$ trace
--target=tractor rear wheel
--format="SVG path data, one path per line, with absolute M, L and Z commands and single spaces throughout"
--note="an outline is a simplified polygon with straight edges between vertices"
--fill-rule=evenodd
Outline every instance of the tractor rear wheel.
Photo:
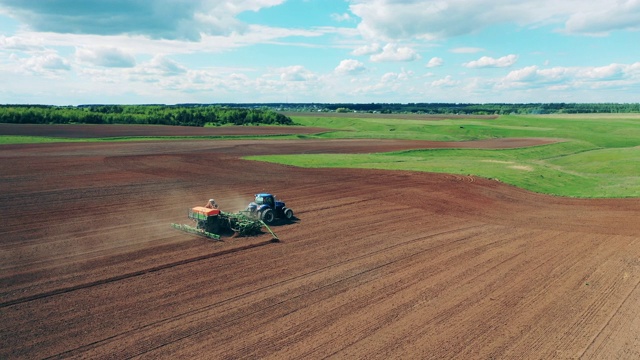
M 268 224 L 271 224 L 275 219 L 275 214 L 273 210 L 271 209 L 267 209 L 263 211 L 261 215 L 261 220 Z

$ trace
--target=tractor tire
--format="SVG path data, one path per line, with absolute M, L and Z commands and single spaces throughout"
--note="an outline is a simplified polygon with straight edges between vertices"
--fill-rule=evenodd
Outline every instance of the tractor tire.
M 271 209 L 267 209 L 263 211 L 261 215 L 261 220 L 265 222 L 266 224 L 270 224 L 274 222 L 275 218 L 275 214 L 273 210 Z
M 283 208 L 284 217 L 288 220 L 292 220 L 294 215 L 292 210 L 289 208 L 285 208 L 284 210 Z

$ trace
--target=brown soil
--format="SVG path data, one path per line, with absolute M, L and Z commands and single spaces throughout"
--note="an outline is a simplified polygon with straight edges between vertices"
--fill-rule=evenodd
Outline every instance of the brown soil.
M 327 129 L 298 126 L 237 126 L 203 127 L 148 125 L 88 125 L 84 124 L 54 125 L 30 124 L 12 124 L 0 123 L 0 135 L 37 136 L 42 136 L 72 138 L 97 138 L 144 136 L 204 136 L 257 135 L 310 134 L 328 131 Z
M 543 196 L 485 179 L 455 175 L 342 169 L 303 169 L 238 159 L 249 154 L 370 152 L 432 146 L 425 142 L 376 141 L 233 141 L 195 141 L 14 145 L 0 146 L 0 358 L 274 358 L 394 358 L 433 359 L 544 358 L 630 359 L 640 358 L 640 203 L 637 199 L 583 200 Z M 187 222 L 186 209 L 214 197 L 223 210 L 241 210 L 256 192 L 275 192 L 296 212 L 297 221 L 273 226 L 282 242 L 272 244 L 270 234 L 213 242 L 171 229 L 170 222 Z

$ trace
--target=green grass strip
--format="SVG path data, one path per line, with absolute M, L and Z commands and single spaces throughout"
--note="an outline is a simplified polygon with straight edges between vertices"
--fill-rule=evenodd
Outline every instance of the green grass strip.
M 640 197 L 640 172 L 637 165 L 640 158 L 640 149 L 593 149 L 590 144 L 583 142 L 565 142 L 556 144 L 516 149 L 501 150 L 467 149 L 432 149 L 370 154 L 343 154 L 339 156 L 332 154 L 257 156 L 246 157 L 251 160 L 257 160 L 302 167 L 357 168 L 445 173 L 468 175 L 473 175 L 496 180 L 536 192 L 560 196 L 588 198 L 613 198 Z M 587 161 L 596 158 L 599 162 Z

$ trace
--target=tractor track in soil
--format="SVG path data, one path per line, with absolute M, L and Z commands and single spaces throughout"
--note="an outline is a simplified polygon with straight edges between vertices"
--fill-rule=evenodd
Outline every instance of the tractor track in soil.
M 0 358 L 377 358 L 559 358 L 634 359 L 640 357 L 640 270 L 640 202 L 636 199 L 578 200 L 535 194 L 493 181 L 469 176 L 352 169 L 306 169 L 240 160 L 245 155 L 291 153 L 358 153 L 434 147 L 517 147 L 549 142 L 532 139 L 512 139 L 459 144 L 412 141 L 322 140 L 248 140 L 0 145 L 0 286 Z M 169 223 L 185 221 L 185 210 L 213 196 L 224 210 L 238 211 L 256 192 L 275 192 L 294 210 L 297 221 L 272 227 L 283 242 L 272 244 L 268 234 L 250 238 L 226 238 L 221 243 L 171 230 Z
M 150 328 L 170 322 L 178 322 L 189 317 L 189 321 L 181 321 L 186 324 L 194 323 L 196 315 L 204 313 L 214 308 L 237 301 L 260 292 L 290 283 L 298 282 L 302 279 L 326 272 L 330 269 L 346 265 L 376 254 L 372 253 L 363 255 L 356 258 L 350 259 L 282 281 L 223 301 L 219 303 L 210 304 L 204 308 L 194 310 L 168 319 L 164 319 L 159 323 L 145 325 L 144 328 Z M 378 270 L 387 266 L 398 263 L 411 257 L 418 255 L 420 253 L 413 253 L 403 258 L 397 259 L 371 267 L 343 278 L 336 279 L 330 283 L 323 284 L 308 291 L 291 296 L 276 303 L 272 303 L 251 312 L 242 312 L 236 317 L 220 322 L 216 322 L 215 326 L 219 331 L 241 322 L 242 319 L 258 313 L 267 312 L 286 303 L 310 294 L 334 287 L 338 284 L 348 282 L 353 279 Z M 211 329 L 211 324 L 193 329 L 189 328 L 186 332 L 177 332 L 173 330 L 165 340 L 151 348 L 146 348 L 132 339 L 125 339 L 129 336 L 134 336 L 143 329 L 139 328 L 89 345 L 82 349 L 78 349 L 59 355 L 65 357 L 79 350 L 85 351 L 89 348 L 98 345 L 103 342 L 112 341 L 119 339 L 119 345 L 123 342 L 130 343 L 127 353 L 120 353 L 119 356 L 130 357 L 139 356 Z M 414 239 L 402 244 L 396 244 L 387 248 L 375 251 L 379 253 L 423 239 Z M 461 228 L 434 235 L 441 235 L 448 233 L 459 232 Z M 435 247 L 425 249 L 420 252 L 433 251 Z M 264 344 L 259 348 L 263 349 L 268 348 L 268 344 Z M 437 246 L 438 247 L 444 246 L 444 243 Z M 406 268 L 411 265 L 402 265 Z M 138 351 L 132 353 L 134 348 Z M 321 328 L 317 324 L 315 328 Z M 344 292 L 347 287 L 343 287 Z
M 329 265 L 319 269 L 290 278 L 277 283 L 271 284 L 214 304 L 169 318 L 165 319 L 158 323 L 146 324 L 144 328 L 154 327 L 169 322 L 174 322 L 179 321 L 187 317 L 192 317 L 216 307 L 237 301 L 250 296 L 273 288 L 291 283 L 298 282 L 302 279 L 307 278 L 350 263 L 370 257 L 376 254 L 409 244 L 424 239 L 413 239 L 400 244 L 395 244 L 386 248 L 370 253 Z M 265 307 L 255 311 L 252 313 L 257 313 L 271 309 L 293 299 L 334 286 L 339 283 L 345 282 L 368 273 L 416 255 L 418 255 L 413 253 L 402 259 L 394 259 L 393 261 L 377 265 L 359 272 L 351 274 L 347 277 L 338 279 L 330 283 L 319 286 L 305 293 L 296 295 Z M 122 333 L 108 339 L 104 339 L 86 346 L 81 350 L 85 350 L 100 343 L 113 340 L 116 338 L 124 338 L 142 330 L 142 328 L 138 328 L 126 333 Z M 169 342 L 164 342 L 157 347 L 165 346 L 182 339 L 210 329 L 205 328 L 191 331 L 187 334 L 180 337 Z M 240 316 L 229 320 L 225 323 L 217 323 L 216 326 L 222 329 L 252 314 L 242 313 Z M 433 235 L 443 235 L 447 233 L 459 232 L 462 229 L 456 229 Z M 440 244 L 436 246 L 422 250 L 422 252 L 433 250 L 437 247 L 443 246 L 446 244 Z M 142 355 L 141 351 L 134 354 L 126 354 L 126 357 Z M 57 355 L 65 356 L 81 349 L 75 349 L 71 352 Z M 145 349 L 144 352 L 154 351 L 155 347 L 150 349 Z M 474 226 L 464 230 L 469 230 L 477 226 Z
M 98 280 L 91 282 L 53 290 L 43 293 L 31 295 L 26 297 L 0 303 L 0 308 L 49 297 L 105 284 L 147 274 L 150 273 L 173 268 L 177 266 L 185 265 L 191 263 L 229 254 L 236 252 L 255 248 L 273 243 L 272 240 L 262 242 L 238 247 L 210 254 L 195 257 L 161 265 L 129 273 L 121 274 L 110 278 Z

